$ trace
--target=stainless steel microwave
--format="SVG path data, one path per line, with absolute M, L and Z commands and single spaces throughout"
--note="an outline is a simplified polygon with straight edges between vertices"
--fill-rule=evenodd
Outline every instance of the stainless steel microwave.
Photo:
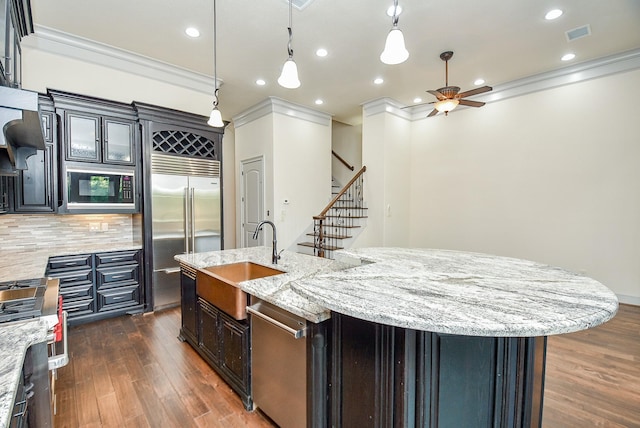
M 103 169 L 66 167 L 66 208 L 70 211 L 91 211 L 95 210 L 106 211 L 118 211 L 125 212 L 136 208 L 136 177 L 133 169 L 115 168 Z

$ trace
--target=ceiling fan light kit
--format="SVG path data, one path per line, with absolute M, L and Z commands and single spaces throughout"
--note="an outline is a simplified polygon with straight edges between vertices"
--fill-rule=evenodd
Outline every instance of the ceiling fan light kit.
M 285 88 L 292 89 L 298 88 L 301 84 L 298 75 L 297 65 L 293 59 L 292 38 L 292 0 L 289 0 L 289 21 L 288 34 L 289 38 L 287 47 L 288 57 L 283 66 L 281 74 L 278 79 L 278 83 Z
M 453 56 L 453 51 L 446 51 L 440 54 L 440 58 L 445 62 L 445 86 L 436 90 L 426 90 L 439 100 L 435 102 L 434 109 L 426 117 L 433 117 L 440 112 L 444 112 L 445 116 L 459 105 L 463 105 L 473 107 L 480 107 L 486 104 L 483 102 L 468 100 L 463 98 L 491 91 L 493 87 L 487 86 L 481 87 L 460 93 L 460 87 L 454 86 L 449 86 L 448 81 L 448 62 Z
M 380 59 L 383 63 L 391 65 L 399 64 L 407 60 L 409 56 L 409 53 L 406 48 L 403 33 L 398 27 L 398 9 L 399 9 L 397 0 L 394 0 L 392 23 L 392 28 L 387 36 L 384 49 L 380 56 Z
M 216 20 L 216 0 L 213 0 L 213 41 L 214 51 L 213 55 L 214 69 L 214 96 L 213 107 L 207 125 L 214 127 L 224 127 L 224 122 L 223 122 L 221 113 L 218 108 L 218 93 L 217 72 L 216 53 L 217 49 L 216 44 L 216 27 L 217 29 Z

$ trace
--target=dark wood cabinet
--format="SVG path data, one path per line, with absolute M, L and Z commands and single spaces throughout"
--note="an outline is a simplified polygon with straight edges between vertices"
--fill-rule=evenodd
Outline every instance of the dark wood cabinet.
M 136 144 L 134 120 L 127 120 L 123 118 L 115 118 L 95 113 L 79 112 L 68 110 L 64 114 L 65 141 L 65 159 L 69 161 L 77 161 L 129 165 L 135 165 L 135 156 Z
M 45 150 L 37 150 L 36 154 L 27 158 L 27 170 L 18 170 L 18 174 L 14 179 L 13 191 L 14 195 L 14 202 L 13 211 L 17 213 L 52 213 L 57 212 L 57 123 L 52 103 L 48 97 L 40 96 L 40 103 L 41 117 L 45 146 Z
M 197 307 L 196 284 L 196 274 L 194 269 L 187 266 L 181 266 L 181 275 L 180 279 L 181 289 L 181 323 L 180 340 L 189 340 L 189 343 L 198 343 L 198 326 Z
M 137 250 L 122 251 L 55 257 L 50 258 L 46 274 L 60 279 L 60 293 L 63 298 L 63 309 L 68 312 L 70 325 L 74 325 L 125 314 L 142 312 L 141 279 L 140 267 L 141 251 Z
M 21 48 L 21 39 L 25 36 L 34 32 L 34 29 L 30 6 L 29 2 L 14 0 L 0 0 L 0 31 L 2 35 L 2 39 L 0 42 L 0 85 L 20 88 L 22 75 L 21 62 L 22 53 Z
M 240 396 L 246 409 L 251 410 L 253 406 L 251 395 L 250 364 L 250 342 L 249 325 L 247 320 L 236 320 L 217 307 L 196 294 L 196 277 L 195 270 L 186 266 L 181 266 L 181 294 L 182 324 L 179 338 L 190 344 L 201 356 Z
M 10 208 L 9 200 L 9 194 L 10 178 L 6 176 L 0 176 L 0 214 L 8 212 Z

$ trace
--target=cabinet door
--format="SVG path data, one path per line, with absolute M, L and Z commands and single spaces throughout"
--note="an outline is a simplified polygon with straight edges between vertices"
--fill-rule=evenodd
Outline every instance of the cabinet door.
M 220 340 L 219 317 L 220 311 L 211 305 L 199 298 L 198 303 L 198 312 L 200 320 L 198 336 L 199 342 L 199 346 L 212 364 L 219 367 L 220 361 Z
M 249 339 L 249 326 L 241 323 L 221 313 L 221 322 L 222 346 L 220 358 L 220 364 L 222 369 L 231 377 L 235 379 L 242 387 L 246 391 L 249 387 L 248 383 L 249 363 L 248 359 Z
M 107 163 L 130 164 L 134 164 L 134 159 L 133 155 L 134 149 L 134 123 L 107 118 L 104 118 L 104 145 L 103 162 Z
M 0 213 L 6 213 L 9 209 L 9 198 L 8 194 L 9 182 L 9 177 L 4 176 L 0 176 Z
M 54 187 L 53 182 L 53 163 L 54 149 L 52 144 L 45 144 L 45 150 L 38 150 L 35 155 L 30 156 L 27 160 L 27 169 L 19 171 L 18 175 L 14 181 L 15 199 L 14 211 L 23 213 L 30 212 L 55 212 L 55 199 L 53 196 Z
M 87 115 L 83 115 L 75 113 L 66 113 L 66 152 L 68 160 L 91 161 L 100 162 L 100 121 L 98 116 Z
M 192 342 L 197 343 L 197 318 L 196 314 L 197 308 L 196 283 L 194 279 L 185 273 L 183 268 L 181 275 L 181 295 L 182 333 L 185 339 L 190 339 Z

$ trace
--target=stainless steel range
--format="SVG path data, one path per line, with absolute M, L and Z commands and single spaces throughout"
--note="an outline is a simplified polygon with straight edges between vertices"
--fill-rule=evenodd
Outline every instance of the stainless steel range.
M 55 410 L 55 388 L 56 370 L 68 363 L 67 334 L 66 313 L 62 311 L 58 279 L 37 278 L 23 280 L 0 282 L 0 323 L 12 323 L 37 318 L 45 321 L 48 328 L 47 341 L 33 345 L 27 350 L 22 371 L 21 381 L 16 394 L 11 426 L 24 426 L 47 427 L 53 425 L 52 415 Z M 56 347 L 62 343 L 62 352 L 58 353 Z

